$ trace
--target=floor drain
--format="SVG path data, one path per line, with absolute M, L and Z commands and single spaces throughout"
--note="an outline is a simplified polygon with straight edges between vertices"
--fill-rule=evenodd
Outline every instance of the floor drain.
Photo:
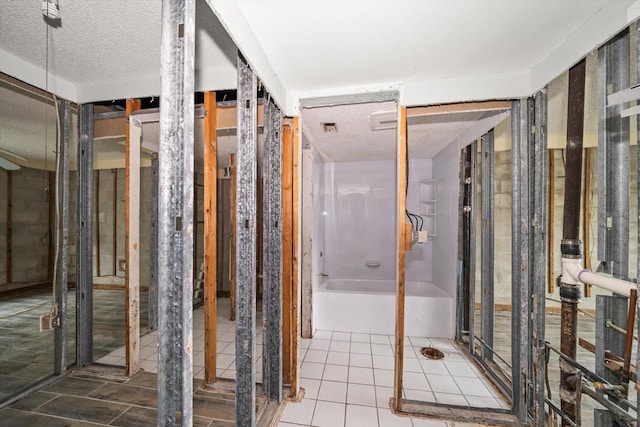
M 444 354 L 443 352 L 435 348 L 431 347 L 425 347 L 421 349 L 421 354 L 427 358 L 436 360 L 443 359 L 445 355 Z

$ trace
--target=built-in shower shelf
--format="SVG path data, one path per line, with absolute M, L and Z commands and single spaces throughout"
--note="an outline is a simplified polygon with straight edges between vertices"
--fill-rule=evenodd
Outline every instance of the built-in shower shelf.
M 423 229 L 427 231 L 428 240 L 434 240 L 436 236 L 436 180 L 434 179 L 419 180 L 419 192 L 418 196 L 419 206 L 419 215 L 424 219 Z

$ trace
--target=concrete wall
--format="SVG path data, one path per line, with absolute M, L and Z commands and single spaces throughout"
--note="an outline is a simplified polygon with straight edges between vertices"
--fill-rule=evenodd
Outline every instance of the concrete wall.
M 49 228 L 48 173 L 37 169 L 23 168 L 11 172 L 12 178 L 11 194 L 12 214 L 11 224 L 7 224 L 7 202 L 8 188 L 7 171 L 2 170 L 0 175 L 0 291 L 3 285 L 7 285 L 7 229 L 11 226 L 12 268 L 12 283 L 34 283 L 46 281 L 48 277 L 48 254 L 49 250 L 48 239 Z
M 511 305 L 511 151 L 500 151 L 495 153 L 495 181 L 494 185 L 495 197 L 495 303 Z M 560 242 L 562 238 L 564 194 L 565 190 L 564 181 L 564 160 L 562 151 L 557 149 L 549 152 L 555 158 L 554 183 L 554 279 L 561 275 L 561 265 Z M 629 247 L 629 277 L 637 277 L 637 237 L 638 217 L 632 213 L 637 213 L 637 167 L 636 146 L 631 146 L 629 175 L 630 179 L 630 224 Z M 592 189 L 591 201 L 590 246 L 582 248 L 585 258 L 590 256 L 592 269 L 596 269 L 598 265 L 597 212 L 598 207 L 597 166 L 597 152 L 594 148 L 591 153 L 591 181 Z M 595 296 L 599 294 L 611 294 L 592 287 L 592 297 L 582 297 L 581 308 L 595 308 Z M 476 266 L 476 301 L 480 302 L 480 254 L 478 250 Z M 580 232 L 581 240 L 584 241 L 583 215 L 581 214 Z M 559 299 L 557 286 L 555 292 L 547 295 L 555 299 Z M 546 306 L 553 307 L 559 305 L 549 300 Z M 477 234 L 480 248 L 480 229 L 478 223 Z M 582 200 L 584 204 L 584 192 Z

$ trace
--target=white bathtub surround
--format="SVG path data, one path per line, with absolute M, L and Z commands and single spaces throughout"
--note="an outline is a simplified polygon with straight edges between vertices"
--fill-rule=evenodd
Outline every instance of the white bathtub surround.
M 318 288 L 315 297 L 315 327 L 320 330 L 325 330 L 358 333 L 391 335 L 395 333 L 396 305 L 396 282 L 381 280 L 329 279 Z M 405 308 L 405 332 L 408 336 L 442 338 L 452 338 L 454 329 L 453 298 L 430 282 L 416 282 L 410 281 L 406 283 Z

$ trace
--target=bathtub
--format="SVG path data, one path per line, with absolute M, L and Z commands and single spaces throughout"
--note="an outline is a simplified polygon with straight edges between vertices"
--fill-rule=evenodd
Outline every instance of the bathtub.
M 395 281 L 350 279 L 325 279 L 319 286 L 314 296 L 314 311 L 315 329 L 349 332 L 395 335 L 396 302 L 396 285 Z M 445 338 L 453 338 L 454 324 L 453 298 L 430 282 L 414 282 L 408 281 L 405 285 L 405 335 L 410 336 Z

